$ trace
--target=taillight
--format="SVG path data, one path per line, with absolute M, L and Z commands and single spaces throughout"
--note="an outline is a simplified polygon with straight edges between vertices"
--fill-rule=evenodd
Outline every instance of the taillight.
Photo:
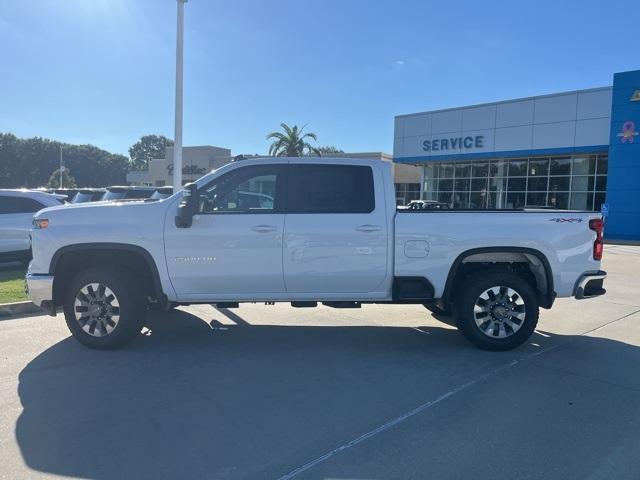
M 599 219 L 593 219 L 589 221 L 589 228 L 596 232 L 596 239 L 593 245 L 593 259 L 598 261 L 602 259 L 603 251 L 603 236 L 604 222 L 600 217 Z

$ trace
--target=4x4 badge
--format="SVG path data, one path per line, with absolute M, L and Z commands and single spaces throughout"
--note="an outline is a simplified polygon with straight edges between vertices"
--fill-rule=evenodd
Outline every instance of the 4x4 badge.
M 553 218 L 549 220 L 558 223 L 571 223 L 576 222 L 580 223 L 584 220 L 581 218 L 563 218 L 559 217 L 561 218 Z

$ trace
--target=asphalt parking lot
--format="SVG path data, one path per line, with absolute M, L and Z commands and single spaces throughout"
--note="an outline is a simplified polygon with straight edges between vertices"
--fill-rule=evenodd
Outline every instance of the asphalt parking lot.
M 276 479 L 281 478 L 357 479 L 460 478 L 489 479 L 539 478 L 586 479 L 639 479 L 640 471 L 640 247 L 606 245 L 604 267 L 609 273 L 606 297 L 581 301 L 560 299 L 552 311 L 543 311 L 538 330 L 526 346 L 511 352 L 487 352 L 474 349 L 453 328 L 435 319 L 421 306 L 366 306 L 359 310 L 296 309 L 286 306 L 244 305 L 231 311 L 200 305 L 153 317 L 150 330 L 126 350 L 111 352 L 88 351 L 70 338 L 61 315 L 0 320 L 0 478 L 76 477 L 105 479 L 148 478 Z

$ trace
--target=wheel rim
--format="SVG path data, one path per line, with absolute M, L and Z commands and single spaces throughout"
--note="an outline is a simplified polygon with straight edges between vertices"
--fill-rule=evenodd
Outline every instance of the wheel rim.
M 518 292 L 511 288 L 503 286 L 494 286 L 481 293 L 477 299 L 474 306 L 474 317 L 476 325 L 482 333 L 491 338 L 503 339 L 513 336 L 522 326 L 526 318 L 526 305 L 523 298 Z
M 98 283 L 89 283 L 82 287 L 75 296 L 74 310 L 75 318 L 85 333 L 95 337 L 103 337 L 109 335 L 116 327 L 119 321 L 120 315 L 120 308 L 118 300 L 113 291 L 105 285 Z

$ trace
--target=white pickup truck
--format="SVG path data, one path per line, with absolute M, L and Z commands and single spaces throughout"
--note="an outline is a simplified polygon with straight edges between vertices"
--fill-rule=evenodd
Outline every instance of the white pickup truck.
M 444 314 L 451 312 L 461 333 L 478 347 L 493 350 L 511 349 L 523 343 L 535 330 L 540 307 L 550 308 L 556 297 L 586 298 L 603 294 L 604 273 L 601 269 L 603 221 L 598 213 L 569 211 L 512 211 L 396 210 L 391 165 L 381 161 L 323 158 L 275 158 L 238 161 L 214 171 L 165 200 L 118 203 L 93 203 L 43 209 L 35 215 L 32 236 L 33 259 L 26 277 L 30 299 L 53 315 L 61 305 L 70 331 L 77 340 L 91 348 L 114 348 L 140 333 L 149 307 L 164 309 L 198 302 L 231 308 L 242 302 L 290 302 L 293 307 L 313 307 L 319 302 L 335 308 L 357 308 L 363 303 L 417 303 Z

